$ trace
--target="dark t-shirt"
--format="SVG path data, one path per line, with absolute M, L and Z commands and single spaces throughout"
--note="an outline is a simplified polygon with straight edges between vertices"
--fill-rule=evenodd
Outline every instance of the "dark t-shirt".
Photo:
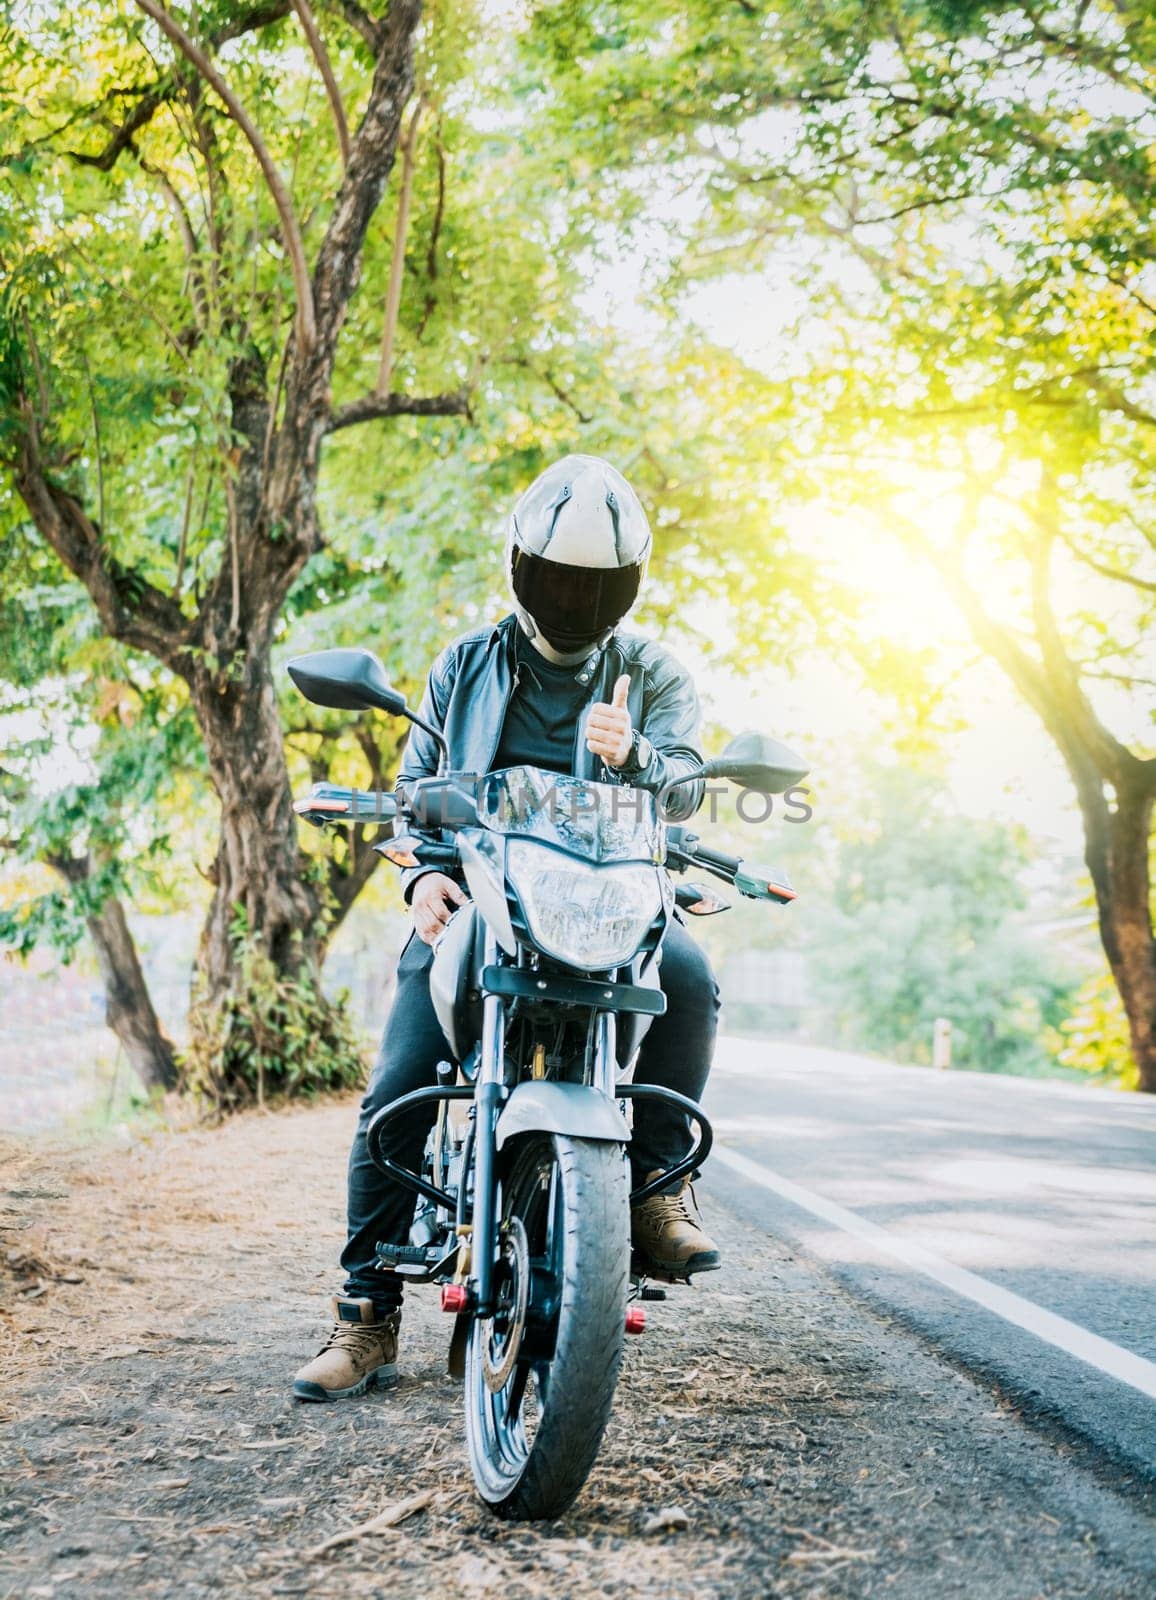
M 572 773 L 579 725 L 586 709 L 589 686 L 576 679 L 582 663 L 562 667 L 546 661 L 519 631 L 516 641 L 516 684 L 509 703 L 493 765 L 495 770 L 517 765 L 532 765 L 567 774 Z

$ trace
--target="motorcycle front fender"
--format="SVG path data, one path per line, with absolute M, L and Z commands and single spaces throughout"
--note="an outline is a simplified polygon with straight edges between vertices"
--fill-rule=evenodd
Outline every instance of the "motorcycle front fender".
M 587 1085 L 543 1080 L 523 1082 L 514 1087 L 499 1116 L 496 1132 L 496 1145 L 500 1150 L 510 1138 L 529 1132 L 546 1132 L 599 1141 L 626 1143 L 631 1137 L 629 1128 L 617 1105 L 600 1090 Z

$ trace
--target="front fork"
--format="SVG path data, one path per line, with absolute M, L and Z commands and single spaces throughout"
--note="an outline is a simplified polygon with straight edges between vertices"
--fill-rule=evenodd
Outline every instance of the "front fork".
M 475 1098 L 475 1178 L 471 1254 L 475 1283 L 476 1310 L 482 1316 L 492 1315 L 494 1307 L 494 1264 L 497 1251 L 497 1156 L 496 1131 L 498 1116 L 505 1096 L 504 1003 L 498 995 L 488 994 L 484 997 L 482 1044 Z M 487 966 L 498 958 L 495 937 L 487 928 L 485 942 L 485 959 Z
M 601 1091 L 611 1100 L 615 1098 L 617 1073 L 617 1018 L 613 1012 L 599 1012 L 596 1017 L 594 1058 L 592 1065 L 592 1085 Z

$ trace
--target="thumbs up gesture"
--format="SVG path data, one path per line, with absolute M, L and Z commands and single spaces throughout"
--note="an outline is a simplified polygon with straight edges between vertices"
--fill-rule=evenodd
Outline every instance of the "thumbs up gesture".
M 631 751 L 634 729 L 627 703 L 630 681 L 629 675 L 623 674 L 616 680 L 610 703 L 599 702 L 592 706 L 587 720 L 586 737 L 587 748 L 602 759 L 609 767 L 618 768 L 626 761 Z

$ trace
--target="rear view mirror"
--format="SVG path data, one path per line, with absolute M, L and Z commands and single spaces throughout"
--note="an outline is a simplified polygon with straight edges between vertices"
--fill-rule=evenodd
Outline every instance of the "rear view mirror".
M 798 784 L 807 776 L 809 769 L 805 762 L 780 741 L 754 732 L 745 732 L 732 739 L 719 757 L 705 763 L 702 774 L 707 777 L 724 777 L 754 791 L 768 795 L 781 794 Z
M 383 665 L 373 653 L 363 648 L 336 648 L 301 656 L 287 664 L 288 673 L 299 691 L 311 702 L 327 708 L 349 710 L 379 709 L 393 715 L 409 715 L 405 697 L 391 687 Z

